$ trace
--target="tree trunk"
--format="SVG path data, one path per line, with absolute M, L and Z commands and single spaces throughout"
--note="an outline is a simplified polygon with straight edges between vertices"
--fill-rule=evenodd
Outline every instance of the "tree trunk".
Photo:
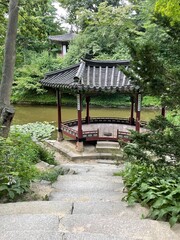
M 15 112 L 13 108 L 10 104 L 10 98 L 12 89 L 12 85 L 14 76 L 15 54 L 16 47 L 15 49 L 17 31 L 18 17 L 18 1 L 20 0 L 10 0 L 9 3 L 9 15 L 7 31 L 6 38 L 5 47 L 4 58 L 2 76 L 2 80 L 0 88 L 0 135 L 4 137 L 7 137 L 9 132 L 10 126 Z

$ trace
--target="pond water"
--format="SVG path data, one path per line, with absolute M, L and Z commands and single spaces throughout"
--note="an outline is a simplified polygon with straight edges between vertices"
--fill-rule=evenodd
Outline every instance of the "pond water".
M 46 121 L 49 122 L 55 122 L 55 125 L 57 125 L 57 110 L 56 106 L 50 106 L 40 105 L 36 106 L 26 105 L 16 105 L 15 108 L 16 111 L 15 116 L 13 120 L 13 124 L 22 124 L 39 121 L 42 122 Z M 92 107 L 94 108 L 90 108 L 90 116 L 93 117 L 117 117 L 128 118 L 130 115 L 130 108 L 123 108 L 119 109 L 115 108 L 96 108 Z M 77 118 L 77 114 L 76 107 L 62 107 L 62 121 L 72 120 Z M 142 120 L 147 121 L 154 118 L 156 115 L 160 114 L 160 110 L 156 110 L 144 109 L 142 111 L 141 118 Z M 85 117 L 85 108 L 81 116 Z

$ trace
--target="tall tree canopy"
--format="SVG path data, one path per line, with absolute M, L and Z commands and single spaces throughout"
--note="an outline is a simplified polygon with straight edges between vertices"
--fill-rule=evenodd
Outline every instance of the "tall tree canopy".
M 68 18 L 69 23 L 73 24 L 76 19 L 77 15 L 77 11 L 81 8 L 89 10 L 93 12 L 97 12 L 98 10 L 99 5 L 106 1 L 100 0 L 78 0 L 80 1 L 72 0 L 58 0 L 59 3 L 60 1 L 61 6 L 67 9 L 69 16 L 69 20 Z M 106 0 L 107 4 L 113 6 L 119 6 L 121 1 L 117 0 Z
M 180 2 L 177 0 L 157 0 L 156 3 L 155 7 L 155 11 L 161 14 L 162 15 L 167 17 L 170 18 L 171 23 L 173 24 L 177 22 L 180 22 Z
M 144 89 L 145 93 L 153 95 L 160 96 L 163 104 L 171 107 L 180 106 L 180 101 L 179 97 L 180 95 L 180 50 L 179 46 L 180 34 L 179 27 L 180 21 L 176 20 L 176 24 L 172 25 L 169 23 L 172 21 L 162 14 L 158 15 L 156 10 L 161 0 L 156 1 L 146 0 L 145 1 L 141 0 L 134 4 L 132 8 L 132 15 L 131 20 L 135 27 L 128 29 L 129 35 L 127 41 L 132 60 L 132 68 L 134 72 L 132 79 Z
M 90 53 L 93 58 L 100 59 L 126 59 L 130 57 L 128 53 L 128 49 L 124 42 L 129 21 L 127 15 L 130 8 L 121 6 L 117 7 L 109 6 L 107 2 L 102 2 L 98 7 L 98 11 L 94 12 L 90 10 L 82 8 L 77 12 L 78 20 L 78 24 L 82 30 L 71 44 L 68 52 L 65 58 L 64 63 L 68 65 L 79 61 L 81 57 L 84 57 L 86 53 Z M 126 22 L 126 25 L 123 23 Z

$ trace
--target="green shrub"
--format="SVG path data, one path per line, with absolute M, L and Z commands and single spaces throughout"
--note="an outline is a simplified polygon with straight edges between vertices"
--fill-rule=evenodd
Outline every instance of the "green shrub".
M 28 59 L 27 63 L 20 67 L 16 69 L 15 76 L 15 81 L 13 85 L 13 100 L 15 101 L 19 101 L 22 97 L 27 95 L 30 94 L 36 94 L 40 95 L 45 92 L 46 92 L 42 87 L 42 85 L 38 82 L 45 77 L 43 76 L 48 72 L 55 70 L 60 69 L 62 64 L 62 58 L 55 58 L 50 55 L 47 51 L 45 51 L 40 54 L 29 50 L 27 58 Z
M 51 169 L 47 171 L 40 173 L 39 178 L 40 180 L 44 180 L 49 181 L 52 183 L 56 181 L 59 175 L 64 175 L 64 170 L 60 168 L 61 169 Z
M 37 146 L 36 144 L 36 147 L 38 151 L 38 158 L 42 161 L 47 162 L 49 164 L 53 165 L 57 165 L 56 160 L 55 162 L 54 154 L 53 152 L 48 150 L 42 146 L 38 144 Z
M 17 196 L 27 191 L 30 185 L 30 183 L 35 177 L 38 173 L 35 166 L 34 167 L 34 162 L 36 162 L 37 150 L 35 146 L 30 137 L 18 134 L 17 134 L 5 139 L 1 138 L 0 141 L 0 200 L 4 201 L 15 200 Z
M 130 204 L 138 202 L 145 206 L 149 207 L 149 213 L 147 217 L 149 217 L 153 219 L 169 221 L 172 227 L 176 222 L 180 222 L 180 140 L 180 129 L 178 125 L 174 125 L 173 122 L 169 122 L 165 117 L 156 117 L 156 119 L 150 121 L 147 132 L 143 133 L 132 132 L 131 138 L 132 142 L 128 144 L 124 147 L 124 158 L 129 161 L 125 169 L 121 174 L 128 192 L 124 199 Z
M 126 187 L 129 193 L 123 198 L 131 205 L 136 202 L 138 202 L 145 206 L 149 207 L 149 214 L 146 216 L 154 219 L 168 221 L 172 227 L 176 222 L 180 222 L 180 166 L 171 166 L 170 164 L 159 166 L 155 164 L 151 164 L 139 162 L 127 164 L 125 170 L 121 173 Z
M 34 122 L 36 123 L 31 123 L 20 125 L 15 125 L 11 126 L 11 132 L 20 132 L 25 134 L 29 134 L 32 138 L 34 141 L 43 140 L 50 138 L 53 131 L 55 131 L 55 126 L 47 122 Z
M 35 164 L 41 160 L 49 163 L 50 164 L 55 164 L 55 162 L 53 154 L 34 142 L 29 134 L 23 134 L 17 131 L 17 128 L 15 132 L 12 131 L 7 139 L 0 138 L 0 201 L 14 201 L 20 195 L 28 191 L 31 181 L 38 177 L 39 173 L 35 165 Z M 58 170 L 50 177 L 53 179 L 53 175 L 58 175 Z

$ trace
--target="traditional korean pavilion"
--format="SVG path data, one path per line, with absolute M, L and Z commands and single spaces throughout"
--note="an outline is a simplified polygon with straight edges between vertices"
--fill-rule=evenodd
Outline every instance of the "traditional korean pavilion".
M 64 34 L 62 35 L 56 35 L 47 37 L 50 38 L 48 39 L 55 43 L 61 45 L 61 49 L 62 48 L 60 55 L 61 53 L 61 56 L 65 56 L 65 55 L 67 52 L 70 41 L 76 36 L 76 34 L 71 32 L 71 33 Z
M 133 129 L 139 132 L 145 123 L 146 122 L 140 122 L 141 102 L 141 93 L 139 87 L 132 84 L 130 80 L 126 76 L 120 69 L 125 68 L 127 69 L 129 65 L 129 61 L 102 61 L 84 59 L 79 63 L 64 69 L 48 73 L 45 76 L 41 83 L 44 87 L 55 88 L 57 95 L 58 119 L 58 140 L 61 141 L 64 134 L 72 139 L 76 139 L 77 143 L 77 151 L 83 151 L 83 141 L 89 141 L 104 140 L 117 141 L 122 138 L 125 142 L 129 140 L 129 129 Z M 95 95 L 103 93 L 108 94 L 112 94 L 116 92 L 120 94 L 125 94 L 130 96 L 131 106 L 130 114 L 128 119 L 124 118 L 106 117 L 96 117 L 90 118 L 90 100 Z M 77 97 L 77 119 L 68 121 L 62 123 L 61 116 L 61 94 L 63 92 L 75 94 Z M 82 99 L 86 98 L 86 117 L 82 119 Z M 134 117 L 134 112 L 136 113 L 135 118 Z

